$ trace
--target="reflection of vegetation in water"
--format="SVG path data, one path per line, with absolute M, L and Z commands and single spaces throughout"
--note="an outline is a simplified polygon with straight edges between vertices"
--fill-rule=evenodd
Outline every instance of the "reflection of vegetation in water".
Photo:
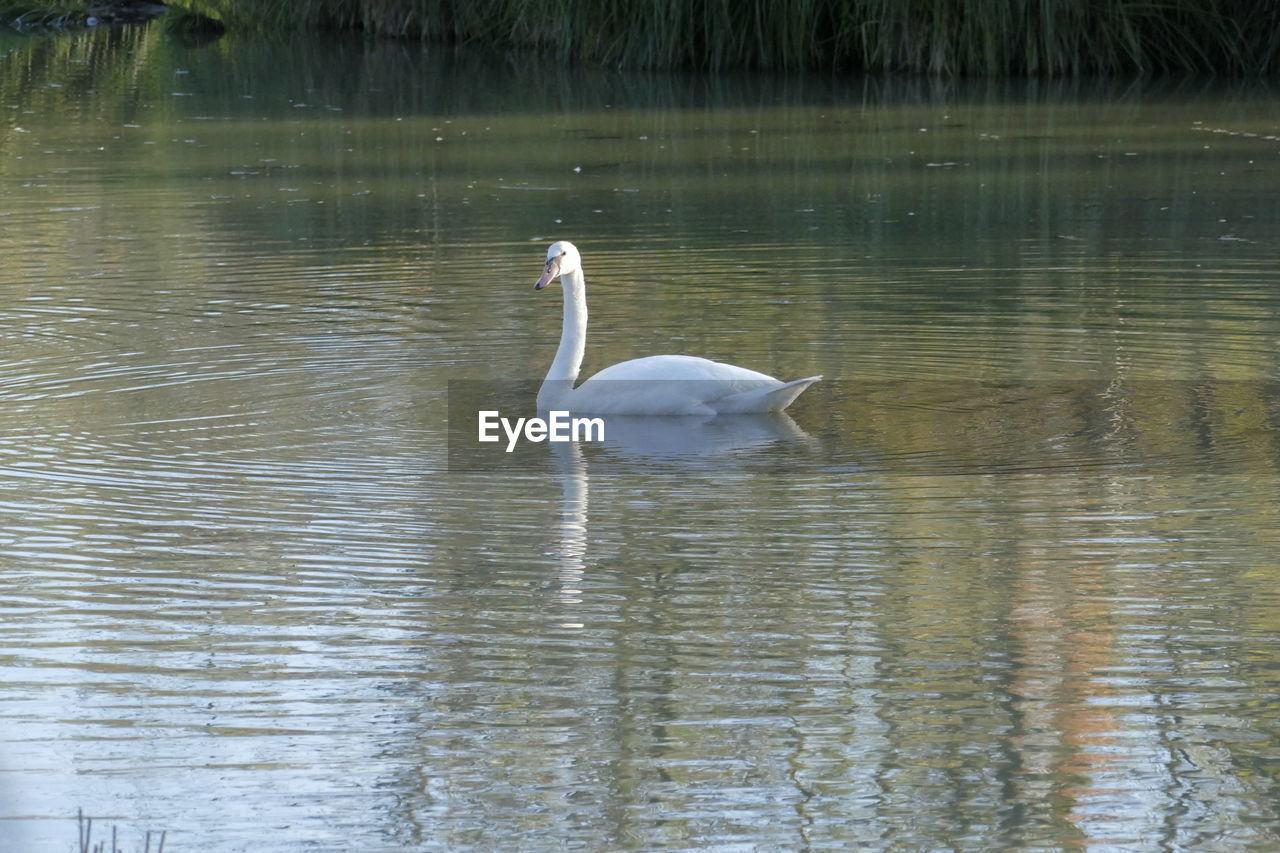
M 134 149 L 141 174 L 173 169 L 241 186 L 270 172 L 326 181 L 309 189 L 313 198 L 363 189 L 430 194 L 443 214 L 440 227 L 463 232 L 500 205 L 513 231 L 539 233 L 547 223 L 575 214 L 574 229 L 593 230 L 592 209 L 608 210 L 608 234 L 668 233 L 701 206 L 733 211 L 735 242 L 804 241 L 811 227 L 842 230 L 866 252 L 901 238 L 904 222 L 976 254 L 994 247 L 992 236 L 1025 236 L 1028 217 L 1050 238 L 1100 239 L 1118 223 L 1140 223 L 1151 237 L 1184 238 L 1220 216 L 1205 203 L 1207 191 L 1231 192 L 1237 205 L 1260 201 L 1265 190 L 1243 171 L 1199 180 L 1196 195 L 1176 188 L 1232 147 L 1245 154 L 1253 138 L 1214 136 L 1212 153 L 1191 138 L 1192 119 L 1150 127 L 1144 112 L 1154 100 L 1181 97 L 1184 111 L 1197 101 L 1246 116 L 1250 101 L 1226 91 L 1111 89 L 1070 82 L 1046 85 L 938 84 L 921 79 L 691 78 L 561 70 L 422 49 L 396 42 L 306 41 L 280 49 L 237 35 L 208 50 L 182 50 L 155 27 L 37 40 L 7 55 L 0 97 L 32 114 L 22 125 L 88 108 L 121 124 L 194 123 L 190 103 L 219 118 L 198 125 L 200 141 L 183 149 L 166 140 Z M 253 161 L 226 157 L 249 120 L 264 149 Z M 421 227 L 412 208 L 400 205 L 370 215 L 415 217 L 381 224 L 405 234 Z M 553 187 L 558 191 L 506 194 L 515 204 L 481 202 L 502 186 Z M 1112 164 L 1104 186 L 1093 179 L 1101 163 Z M 785 202 L 805 194 L 802 214 Z M 1064 256 L 1080 247 L 1061 242 Z
M 237 131 L 237 116 L 253 121 L 267 111 L 315 129 L 290 141 L 297 169 L 343 161 L 345 176 L 369 167 L 400 186 L 432 191 L 447 204 L 475 181 L 560 186 L 574 167 L 585 169 L 575 181 L 583 203 L 609 202 L 610 226 L 654 227 L 638 205 L 619 203 L 618 192 L 640 181 L 669 195 L 676 213 L 712 193 L 746 219 L 740 228 L 791 236 L 837 208 L 849 214 L 834 226 L 851 229 L 851 238 L 872 242 L 887 239 L 888 221 L 910 213 L 934 229 L 988 234 L 1008 222 L 1032 192 L 1046 197 L 1045 215 L 1065 228 L 1101 202 L 1095 187 L 1065 179 L 1125 152 L 1100 149 L 1098 139 L 1070 127 L 1082 118 L 1150 147 L 1114 175 L 1124 196 L 1098 209 L 1102 217 L 1149 219 L 1155 233 L 1179 228 L 1178 215 L 1197 216 L 1183 196 L 1159 198 L 1152 174 L 1193 164 L 1200 146 L 1172 146 L 1136 125 L 1145 90 L 1110 90 L 1069 83 L 1024 88 L 1003 84 L 936 85 L 923 80 L 840 80 L 733 77 L 710 79 L 557 71 L 522 62 L 518 70 L 484 57 L 452 57 L 391 42 L 374 43 L 322 40 L 279 50 L 236 36 L 211 51 L 182 54 L 183 88 L 197 88 L 202 103 L 228 120 L 204 129 L 205 136 Z M 9 61 L 26 63 L 30 72 L 0 79 L 0 91 L 28 87 L 27 96 L 54 105 L 70 93 L 44 87 L 58 62 L 88 60 L 71 73 L 102 93 L 118 92 L 119 104 L 147 102 L 151 120 L 165 114 L 182 121 L 184 102 L 172 96 L 178 59 L 155 28 L 38 47 Z M 513 214 L 531 223 L 552 221 L 564 210 L 564 195 L 527 193 Z M 810 186 L 817 215 L 799 216 L 768 201 Z M 351 116 L 403 118 L 398 127 L 350 121 Z M 383 152 L 376 166 L 345 151 L 366 152 L 374 144 Z M 454 211 L 461 224 L 476 215 L 473 203 Z M 1159 96 L 1219 97 L 1185 90 Z M 749 175 L 751 200 L 737 194 Z M 252 164 L 226 163 L 222 175 Z M 1039 169 L 1047 158 L 1067 168 Z M 540 139 L 513 158 L 512 149 Z M 990 177 L 975 187 L 974 174 Z M 550 145 L 542 136 L 557 128 Z

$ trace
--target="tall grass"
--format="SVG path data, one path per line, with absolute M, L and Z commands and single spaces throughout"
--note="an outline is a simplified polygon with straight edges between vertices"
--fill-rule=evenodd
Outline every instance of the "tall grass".
M 154 16 L 154 12 L 141 9 L 129 0 L 0 0 L 0 23 L 20 31 L 91 26 L 103 23 L 122 23 L 137 22 Z
M 176 0 L 180 4 L 224 20 L 278 28 L 319 27 L 547 52 L 566 60 L 610 67 L 717 70 L 735 68 L 903 71 L 952 75 L 1063 75 L 1162 72 L 1273 73 L 1280 67 L 1280 3 L 1260 0 L 634 0 L 607 2 L 596 0 Z
M 90 15 L 84 3 L 71 0 L 45 0 L 45 2 L 19 2 L 19 0 L 0 0 L 0 22 L 19 30 L 61 27 L 82 24 Z

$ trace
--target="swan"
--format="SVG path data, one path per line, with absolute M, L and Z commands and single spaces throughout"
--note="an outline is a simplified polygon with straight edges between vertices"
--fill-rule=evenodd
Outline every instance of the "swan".
M 561 410 L 579 414 L 674 415 L 715 415 L 782 411 L 806 388 L 823 377 L 816 376 L 784 382 L 753 370 L 692 356 L 660 355 L 629 360 L 607 367 L 574 388 L 584 355 L 587 320 L 585 281 L 578 249 L 569 241 L 557 241 L 548 248 L 544 271 L 533 287 L 540 291 L 558 276 L 564 291 L 562 332 L 559 347 L 536 397 L 539 411 Z

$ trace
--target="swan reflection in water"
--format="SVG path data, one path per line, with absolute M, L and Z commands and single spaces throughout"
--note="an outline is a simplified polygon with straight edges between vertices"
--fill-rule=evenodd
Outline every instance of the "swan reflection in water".
M 580 605 L 589 549 L 590 468 L 595 467 L 612 472 L 637 471 L 659 478 L 703 476 L 747 475 L 760 460 L 788 447 L 811 447 L 817 442 L 784 412 L 700 417 L 606 416 L 604 441 L 591 445 L 589 459 L 578 442 L 549 443 L 554 474 L 561 482 L 561 508 L 553 536 L 558 542 L 548 555 L 556 559 L 556 599 L 565 604 Z M 582 628 L 583 624 L 565 620 L 559 627 Z
M 598 465 L 642 466 L 657 475 L 660 468 L 674 468 L 674 474 L 708 473 L 721 476 L 737 468 L 742 473 L 754 452 L 777 444 L 812 440 L 782 411 L 821 376 L 785 381 L 742 367 L 685 355 L 662 355 L 633 359 L 612 365 L 575 387 L 584 357 L 587 322 L 585 279 L 578 249 L 568 241 L 555 242 L 548 250 L 543 273 L 534 286 L 537 291 L 560 278 L 564 295 L 561 339 L 555 357 L 537 394 L 538 415 L 545 420 L 551 412 L 581 416 L 603 416 L 604 434 L 599 453 L 587 460 L 577 443 L 551 442 L 554 465 L 563 485 L 558 551 L 560 596 L 567 603 L 579 603 L 589 540 L 589 466 Z

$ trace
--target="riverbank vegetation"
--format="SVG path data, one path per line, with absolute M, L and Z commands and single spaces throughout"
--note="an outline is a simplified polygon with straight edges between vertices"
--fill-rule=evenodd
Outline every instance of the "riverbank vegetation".
M 721 70 L 746 69 L 905 72 L 960 76 L 1028 75 L 1045 77 L 1146 73 L 1272 74 L 1280 69 L 1280 4 L 1241 0 L 1094 0 L 823 0 L 633 0 L 627 3 L 602 4 L 589 0 L 169 0 L 173 15 L 200 15 L 233 29 L 282 32 L 302 30 L 346 31 L 543 54 L 562 61 L 609 68 Z M 102 10 L 137 5 L 138 0 L 46 0 L 42 2 L 0 0 L 0 13 L 6 21 L 83 21 L 86 14 L 104 18 Z
M 14 2 L 14 0 L 0 0 L 0 20 L 12 28 L 19 30 L 54 27 L 78 26 L 93 18 L 87 4 L 70 0 L 48 0 L 48 2 Z
M 142 23 L 166 11 L 166 5 L 150 0 L 52 0 L 0 0 L 0 22 L 18 31 L 88 27 L 102 25 Z
M 1061 75 L 1153 72 L 1274 73 L 1280 60 L 1280 4 L 1240 0 L 1100 0 L 1088 3 L 1072 0 L 646 0 L 608 4 L 588 0 L 181 0 L 176 4 L 232 23 L 248 21 L 276 28 L 314 27 L 545 52 L 565 60 L 608 67 L 718 70 L 736 68 L 896 71 L 957 75 Z

